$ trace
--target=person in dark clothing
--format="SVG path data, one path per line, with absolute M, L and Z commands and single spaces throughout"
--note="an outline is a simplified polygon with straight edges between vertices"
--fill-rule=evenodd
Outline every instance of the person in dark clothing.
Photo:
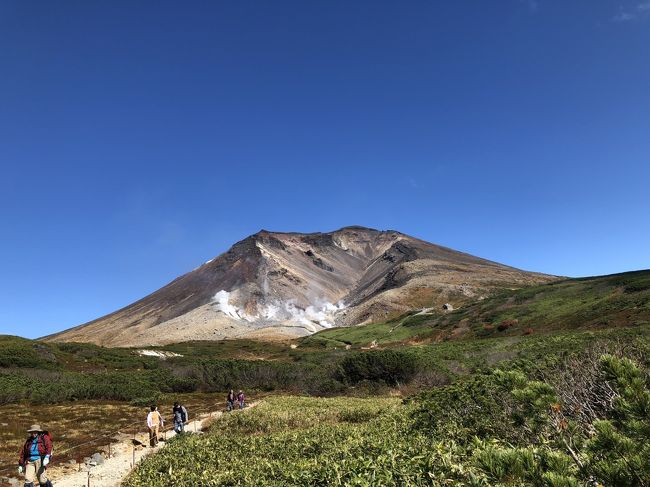
M 184 427 L 188 420 L 188 413 L 186 408 L 182 405 L 175 401 L 173 408 L 173 412 L 174 430 L 178 433 L 184 433 Z
M 45 431 L 38 425 L 32 425 L 28 431 L 30 435 L 25 442 L 21 450 L 18 471 L 20 475 L 24 473 L 25 479 L 24 487 L 33 487 L 36 480 L 40 486 L 47 487 L 52 487 L 51 481 L 47 479 L 46 470 L 51 458 L 52 450 L 52 439 L 49 432 Z
M 227 397 L 227 411 L 231 411 L 234 409 L 234 405 L 236 397 L 235 398 L 234 390 L 231 389 L 228 394 Z

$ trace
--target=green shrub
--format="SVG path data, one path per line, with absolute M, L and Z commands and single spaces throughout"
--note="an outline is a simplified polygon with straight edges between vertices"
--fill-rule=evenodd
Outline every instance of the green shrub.
M 524 433 L 521 428 L 523 415 L 514 418 L 514 401 L 510 392 L 516 385 L 523 386 L 526 382 L 526 377 L 519 372 L 506 372 L 497 371 L 485 374 L 478 374 L 461 379 L 454 384 L 434 389 L 421 394 L 410 400 L 414 405 L 413 415 L 417 429 L 427 431 L 433 435 L 450 437 L 463 443 L 468 443 L 475 437 L 484 438 L 493 437 L 509 439 L 520 436 Z
M 403 319 L 400 325 L 408 328 L 411 327 L 415 327 L 426 323 L 435 321 L 433 316 L 428 314 L 416 314 Z
M 594 422 L 595 434 L 586 442 L 585 451 L 587 458 L 586 469 L 603 484 L 625 487 L 650 485 L 650 392 L 647 376 L 629 359 L 620 359 L 606 354 L 601 360 L 606 379 L 611 383 L 613 394 L 613 408 L 607 418 Z
M 538 487 L 578 487 L 579 483 L 575 475 L 577 470 L 575 465 L 567 455 L 544 448 L 503 448 L 488 446 L 478 451 L 474 458 L 478 467 L 487 474 L 490 480 L 506 484 L 517 480 L 527 485 Z
M 0 368 L 33 368 L 52 369 L 58 367 L 57 359 L 55 355 L 49 347 L 40 343 L 17 337 L 0 335 Z
M 336 379 L 343 383 L 350 384 L 356 384 L 362 381 L 373 381 L 382 382 L 392 386 L 408 382 L 417 373 L 418 360 L 413 354 L 392 350 L 381 350 L 383 351 L 358 352 L 343 358 L 336 372 Z
M 455 383 L 416 395 L 400 406 L 386 399 L 274 397 L 245 412 L 226 415 L 215 422 L 206 436 L 181 438 L 160 454 L 146 460 L 127 481 L 126 486 L 255 485 L 432 485 L 572 487 L 600 484 L 627 487 L 644 487 L 650 483 L 650 396 L 647 372 L 631 360 L 605 355 L 597 361 L 598 374 L 579 356 L 562 355 L 540 367 L 518 360 L 511 371 L 499 370 L 465 376 Z M 605 403 L 610 406 L 597 408 L 589 423 L 577 428 L 573 409 L 562 402 L 568 396 L 544 380 L 533 380 L 523 372 L 527 366 L 533 373 L 554 377 L 550 363 L 563 368 L 562 376 L 574 375 L 578 384 L 585 384 L 585 394 L 608 393 Z M 367 364 L 359 357 L 370 354 L 352 354 L 345 373 L 366 372 L 380 367 Z M 557 384 L 567 387 L 563 378 Z

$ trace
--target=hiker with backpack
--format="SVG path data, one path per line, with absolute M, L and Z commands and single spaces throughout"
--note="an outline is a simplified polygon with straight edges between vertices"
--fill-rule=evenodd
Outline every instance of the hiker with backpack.
M 173 408 L 174 427 L 174 431 L 178 434 L 184 432 L 184 427 L 188 420 L 188 414 L 187 410 L 184 405 L 175 402 Z
M 164 421 L 161 415 L 158 410 L 157 406 L 152 405 L 149 413 L 147 417 L 147 425 L 149 429 L 149 438 L 151 447 L 155 447 L 158 443 L 159 428 L 164 426 Z
M 40 425 L 32 425 L 27 431 L 30 435 L 26 440 L 21 450 L 18 471 L 20 475 L 24 473 L 25 481 L 25 487 L 33 487 L 36 480 L 40 486 L 47 487 L 52 487 L 51 481 L 47 479 L 46 470 L 52 454 L 52 439 L 49 432 L 43 430 Z

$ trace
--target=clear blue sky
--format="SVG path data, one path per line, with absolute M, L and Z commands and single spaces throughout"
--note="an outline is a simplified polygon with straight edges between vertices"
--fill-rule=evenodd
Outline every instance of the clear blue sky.
M 572 276 L 603 274 L 650 267 L 650 1 L 541 1 L 246 1 L 242 2 L 52 1 L 4 0 L 0 5 L 0 333 L 40 336 L 91 320 L 137 300 L 261 228 L 282 231 L 328 231 L 353 224 L 396 230 L 463 251 L 525 269 Z

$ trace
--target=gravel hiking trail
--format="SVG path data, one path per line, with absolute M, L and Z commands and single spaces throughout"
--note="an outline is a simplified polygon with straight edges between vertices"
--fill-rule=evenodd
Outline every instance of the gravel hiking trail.
M 159 435 L 166 440 L 160 441 L 157 447 L 149 447 L 148 433 L 140 433 L 129 436 L 112 445 L 110 458 L 105 458 L 102 464 L 94 465 L 78 465 L 66 464 L 54 466 L 48 474 L 55 487 L 119 487 L 121 483 L 133 469 L 133 464 L 137 465 L 141 460 L 165 447 L 167 441 L 176 435 L 174 431 L 165 427 L 165 432 Z M 200 434 L 210 425 L 213 420 L 223 415 L 223 411 L 201 414 L 197 419 L 188 423 L 185 428 L 186 434 Z M 247 408 L 256 405 L 252 402 Z M 239 411 L 233 411 L 235 415 Z

